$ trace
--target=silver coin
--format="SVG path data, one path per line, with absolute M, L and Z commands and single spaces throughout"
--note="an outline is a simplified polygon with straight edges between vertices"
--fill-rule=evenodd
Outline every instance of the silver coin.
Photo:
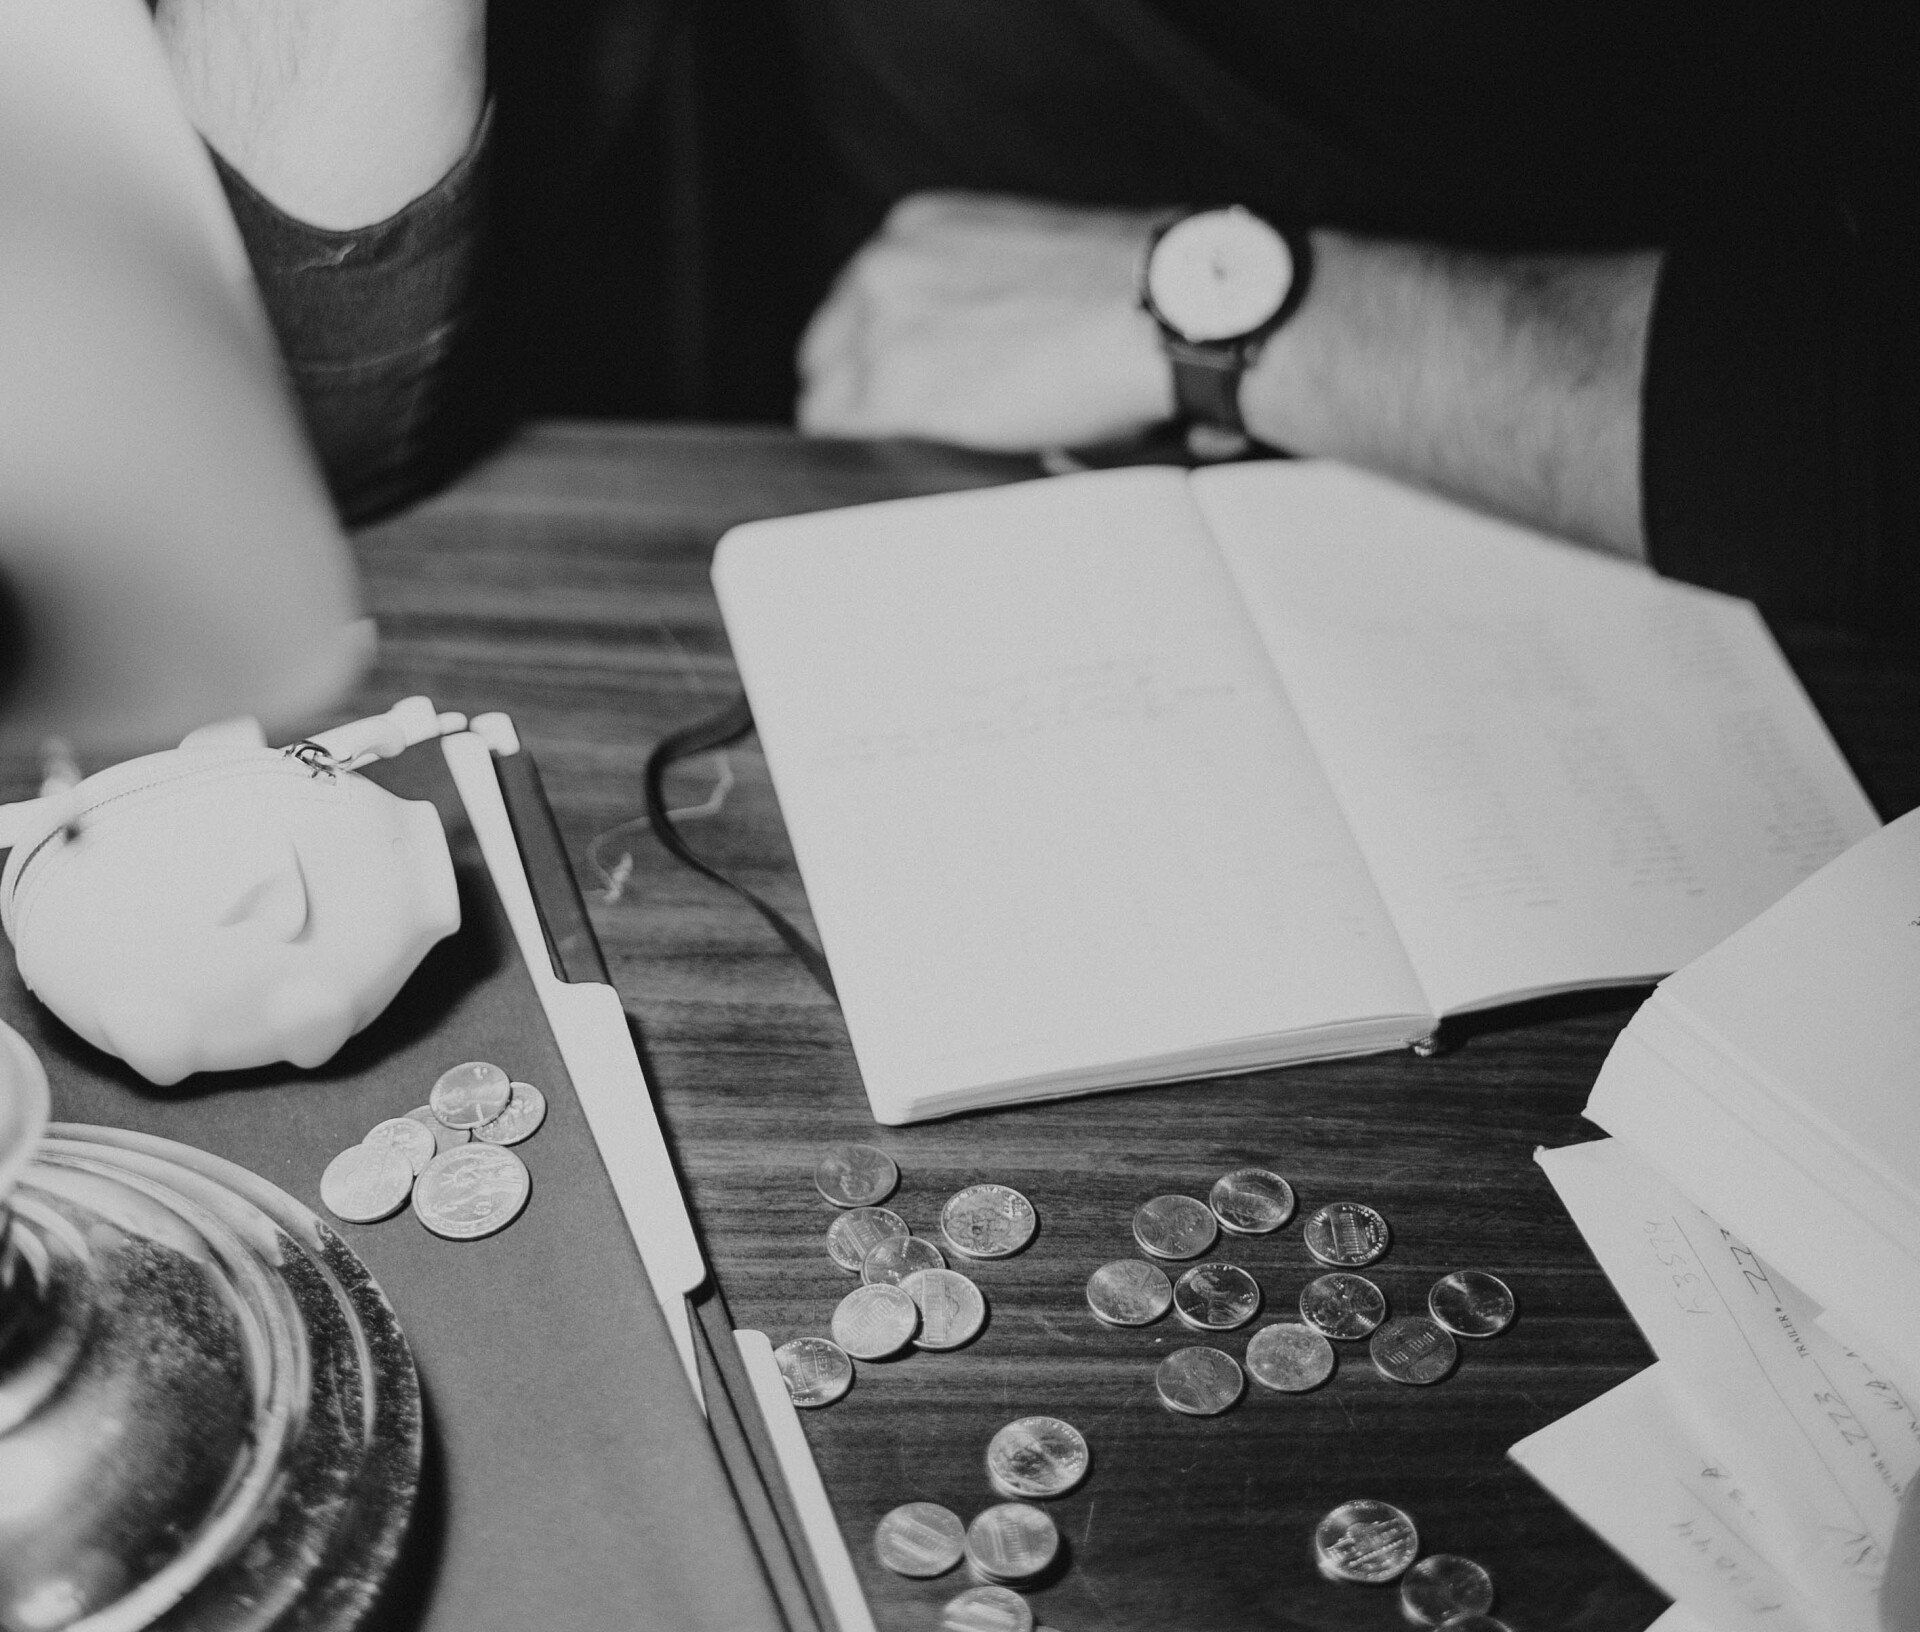
M 875 1244 L 867 1253 L 860 1266 L 861 1277 L 864 1284 L 899 1284 L 909 1275 L 921 1269 L 946 1268 L 945 1259 L 935 1244 L 924 1238 L 903 1234 L 888 1237 Z
M 1034 1632 L 1034 1620 L 1030 1607 L 1018 1594 L 1004 1587 L 986 1585 L 969 1588 L 948 1601 L 941 1610 L 940 1632 Z
M 826 1235 L 828 1253 L 839 1268 L 851 1273 L 860 1273 L 866 1257 L 873 1248 L 890 1237 L 903 1237 L 909 1234 L 909 1227 L 898 1215 L 883 1207 L 857 1207 L 835 1215 Z
M 1351 1202 L 1337 1202 L 1318 1208 L 1303 1225 L 1303 1239 L 1309 1253 L 1319 1262 L 1333 1267 L 1356 1268 L 1373 1263 L 1389 1249 L 1390 1233 L 1385 1218 L 1371 1207 Z
M 397 1150 L 408 1162 L 416 1177 L 437 1152 L 438 1146 L 429 1130 L 413 1118 L 404 1116 L 385 1120 L 377 1124 L 363 1137 L 362 1144 L 385 1145 Z
M 1400 1316 L 1385 1323 L 1369 1340 L 1369 1352 L 1377 1371 L 1388 1380 L 1411 1385 L 1428 1385 L 1443 1379 L 1453 1368 L 1458 1358 L 1457 1344 L 1451 1334 L 1426 1316 Z
M 531 1137 L 542 1125 L 547 1114 L 547 1101 L 541 1090 L 529 1083 L 514 1081 L 510 1083 L 510 1098 L 506 1109 L 493 1119 L 476 1127 L 472 1135 L 477 1141 L 506 1146 L 516 1145 Z
M 917 1578 L 936 1577 L 955 1567 L 964 1554 L 966 1530 L 958 1516 L 944 1506 L 929 1502 L 911 1502 L 892 1509 L 881 1519 L 875 1530 L 874 1543 L 876 1555 L 885 1567 L 902 1576 Z
M 1195 1258 L 1213 1244 L 1218 1234 L 1217 1220 L 1210 1208 L 1192 1197 L 1175 1194 L 1153 1198 L 1139 1207 L 1133 1217 L 1133 1234 L 1140 1247 L 1153 1257 L 1170 1260 Z
M 1463 1615 L 1483 1615 L 1493 1606 L 1494 1590 L 1490 1574 L 1477 1563 L 1460 1555 L 1441 1553 L 1419 1559 L 1402 1578 L 1400 1586 L 1401 1609 L 1409 1621 L 1422 1626 L 1439 1626 Z
M 529 1172 L 519 1157 L 504 1147 L 470 1143 L 436 1155 L 414 1185 L 414 1213 L 429 1231 L 445 1238 L 467 1240 L 491 1235 L 508 1225 L 526 1205 L 532 1185 Z
M 1197 1265 L 1183 1273 L 1173 1287 L 1174 1312 L 1185 1325 L 1198 1330 L 1221 1331 L 1237 1329 L 1252 1319 L 1261 1305 L 1261 1291 L 1253 1276 L 1236 1266 L 1217 1262 Z
M 1161 1361 L 1155 1372 L 1156 1389 L 1162 1402 L 1171 1409 L 1187 1415 L 1208 1416 L 1226 1411 L 1239 1397 L 1245 1384 L 1240 1366 L 1231 1355 L 1215 1348 L 1194 1346 L 1176 1350 Z
M 844 1144 L 833 1147 L 821 1157 L 815 1168 L 814 1182 L 820 1194 L 834 1206 L 846 1208 L 874 1205 L 889 1196 L 899 1182 L 899 1169 L 885 1152 L 867 1144 Z
M 1268 1389 L 1295 1393 L 1309 1391 L 1324 1382 L 1335 1368 L 1335 1354 L 1324 1334 L 1297 1323 L 1275 1323 L 1262 1328 L 1249 1341 L 1245 1354 L 1245 1368 L 1255 1381 Z
M 774 1352 L 774 1357 L 795 1407 L 818 1408 L 834 1403 L 846 1394 L 853 1382 L 854 1369 L 848 1356 L 837 1344 L 818 1337 L 800 1337 L 782 1344 Z
M 967 1526 L 966 1557 L 980 1573 L 996 1581 L 1025 1581 L 1041 1573 L 1052 1563 L 1059 1549 L 1059 1535 L 1051 1518 L 1040 1509 L 1025 1502 L 1009 1501 L 985 1509 Z
M 948 1199 L 941 1212 L 941 1231 L 955 1250 L 967 1257 L 998 1260 L 1021 1251 L 1031 1240 L 1037 1227 L 1037 1214 L 1028 1199 L 1018 1191 L 1004 1185 L 988 1183 L 969 1186 Z
M 319 1185 L 322 1201 L 335 1216 L 347 1222 L 368 1223 L 383 1219 L 401 1209 L 416 1181 L 409 1159 L 399 1150 L 388 1144 L 358 1144 L 339 1152 L 325 1168 Z
M 1428 1310 L 1436 1322 L 1457 1336 L 1480 1339 L 1498 1335 L 1511 1323 L 1517 1311 L 1513 1294 L 1504 1282 L 1490 1273 L 1475 1270 L 1456 1271 L 1437 1281 L 1428 1293 Z
M 1163 1316 L 1172 1304 L 1172 1286 L 1166 1274 L 1154 1265 L 1138 1260 L 1118 1260 L 1098 1268 L 1087 1281 L 1086 1300 L 1097 1319 L 1111 1326 L 1134 1327 L 1150 1324 Z
M 1232 1233 L 1246 1235 L 1270 1233 L 1286 1223 L 1295 1210 L 1295 1197 L 1290 1183 L 1280 1176 L 1265 1169 L 1245 1168 L 1228 1174 L 1215 1181 L 1209 1196 L 1209 1205 L 1222 1227 Z
M 895 1289 L 905 1294 L 918 1311 L 919 1329 L 912 1339 L 916 1347 L 925 1350 L 948 1350 L 962 1347 L 977 1335 L 986 1319 L 986 1301 L 978 1286 L 965 1275 L 945 1267 L 913 1271 L 902 1278 Z
M 857 1287 L 841 1300 L 831 1319 L 832 1338 L 853 1358 L 876 1361 L 896 1353 L 908 1344 L 920 1320 L 914 1299 L 899 1287 L 881 1285 Z
M 1418 1533 L 1407 1513 L 1383 1501 L 1362 1499 L 1342 1504 L 1320 1519 L 1313 1537 L 1316 1565 L 1328 1579 L 1374 1585 L 1390 1582 L 1404 1573 L 1418 1555 Z
M 1032 1416 L 1006 1424 L 993 1437 L 986 1451 L 986 1469 L 990 1485 L 1003 1496 L 1018 1499 L 1046 1499 L 1064 1494 L 1079 1484 L 1087 1474 L 1091 1456 L 1085 1438 L 1071 1424 L 1051 1416 Z
M 473 1061 L 457 1065 L 441 1075 L 431 1091 L 429 1102 L 435 1116 L 449 1127 L 470 1130 L 499 1116 L 511 1101 L 511 1085 L 508 1076 L 500 1067 L 484 1061 Z
M 450 1128 L 435 1115 L 430 1105 L 425 1105 L 405 1113 L 407 1119 L 420 1123 L 433 1135 L 437 1154 L 470 1141 L 472 1137 L 470 1130 Z
M 1386 1317 L 1387 1303 L 1384 1294 L 1370 1279 L 1350 1272 L 1335 1272 L 1320 1276 L 1303 1287 L 1297 1304 L 1305 1322 L 1331 1338 L 1348 1342 L 1365 1338 L 1375 1331 Z

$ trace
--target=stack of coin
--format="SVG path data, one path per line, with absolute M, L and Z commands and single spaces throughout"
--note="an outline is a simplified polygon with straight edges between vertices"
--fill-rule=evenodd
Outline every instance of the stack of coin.
M 1059 1535 L 1050 1517 L 1042 1510 L 1026 1502 L 1009 1500 L 978 1513 L 967 1529 L 965 1553 L 970 1568 L 985 1580 L 1001 1585 L 1032 1580 L 1047 1570 L 1059 1552 Z
M 1495 1599 L 1491 1577 L 1481 1565 L 1457 1554 L 1432 1554 L 1414 1564 L 1400 1580 L 1400 1598 L 1403 1614 L 1410 1623 L 1424 1627 L 1458 1627 L 1460 1616 L 1486 1617 Z

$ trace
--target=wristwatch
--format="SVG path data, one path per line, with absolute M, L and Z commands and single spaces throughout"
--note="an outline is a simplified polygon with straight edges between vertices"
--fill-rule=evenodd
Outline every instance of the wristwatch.
M 1140 303 L 1156 321 L 1173 370 L 1178 408 L 1182 419 L 1245 435 L 1238 399 L 1240 379 L 1257 358 L 1264 343 L 1298 308 L 1309 282 L 1310 253 L 1304 232 L 1278 226 L 1241 205 L 1193 211 L 1158 229 L 1150 240 L 1142 273 Z

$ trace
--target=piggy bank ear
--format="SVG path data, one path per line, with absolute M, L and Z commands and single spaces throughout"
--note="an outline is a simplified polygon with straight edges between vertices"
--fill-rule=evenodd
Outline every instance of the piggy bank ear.
M 210 871 L 206 887 L 215 922 L 222 928 L 246 927 L 282 943 L 293 941 L 306 926 L 310 900 L 299 857 L 290 839 L 282 832 L 265 832 L 249 827 L 233 837 L 222 858 L 224 864 L 218 871 Z
M 199 1066 L 199 1043 L 188 1017 L 177 1006 L 161 998 L 120 994 L 107 998 L 96 1012 L 102 1044 L 156 1086 L 172 1086 Z

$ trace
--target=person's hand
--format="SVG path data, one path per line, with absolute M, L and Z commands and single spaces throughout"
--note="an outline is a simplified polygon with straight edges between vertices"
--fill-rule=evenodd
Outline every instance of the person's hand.
M 1140 265 L 1155 215 L 1084 209 L 983 195 L 921 194 L 896 205 L 879 233 L 856 253 L 809 326 L 800 346 L 798 424 L 806 434 L 855 437 L 909 435 L 991 450 L 1021 451 L 1115 440 L 1169 417 L 1174 407 L 1171 374 L 1152 320 L 1137 304 Z

